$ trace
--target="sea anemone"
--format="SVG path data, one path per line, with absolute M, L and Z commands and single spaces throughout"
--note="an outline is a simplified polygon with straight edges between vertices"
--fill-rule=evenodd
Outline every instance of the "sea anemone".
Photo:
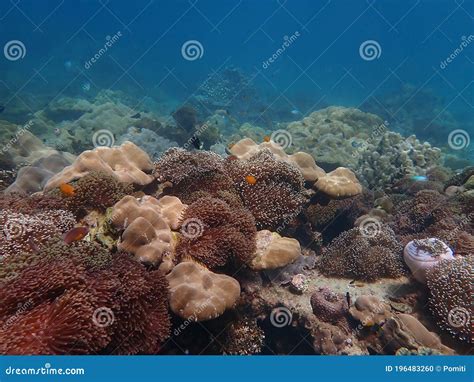
M 402 258 L 403 247 L 399 243 L 395 236 L 394 232 L 387 226 L 380 224 L 375 232 L 367 232 L 362 228 L 354 228 L 341 234 L 331 242 L 322 257 L 319 266 L 322 273 L 329 276 L 337 276 L 369 281 L 373 281 L 385 277 L 389 277 L 396 278 L 406 273 L 405 267 Z
M 176 248 L 176 252 L 180 258 L 190 257 L 204 264 L 211 269 L 223 266 L 227 264 L 240 264 L 248 262 L 255 251 L 255 237 L 256 231 L 255 222 L 251 214 L 245 209 L 233 209 L 224 201 L 214 198 L 202 198 L 188 206 L 183 215 L 181 232 L 182 236 Z
M 301 212 L 305 199 L 303 194 L 304 188 L 304 179 L 299 169 L 292 165 L 276 159 L 267 149 L 254 155 L 248 160 L 234 160 L 227 163 L 228 170 L 238 190 L 245 207 L 249 209 L 256 221 L 257 229 L 264 229 L 275 230 L 288 224 Z M 247 177 L 251 177 L 256 181 L 249 181 Z
M 449 332 L 455 337 L 467 342 L 473 343 L 471 327 L 472 307 L 472 277 L 474 270 L 474 255 L 470 255 L 463 257 L 458 257 L 454 260 L 448 260 L 442 261 L 432 268 L 427 273 L 427 285 L 430 291 L 429 302 L 430 309 L 441 327 Z

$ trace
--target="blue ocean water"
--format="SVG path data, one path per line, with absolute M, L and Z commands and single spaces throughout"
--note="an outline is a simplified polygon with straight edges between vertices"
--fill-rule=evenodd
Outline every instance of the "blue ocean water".
M 40 103 L 65 95 L 91 97 L 102 89 L 122 90 L 140 100 L 146 97 L 175 106 L 183 103 L 193 95 L 207 77 L 231 66 L 243 71 L 257 91 L 261 110 L 274 109 L 271 121 L 296 119 L 328 105 L 348 106 L 374 112 L 408 135 L 412 133 L 439 146 L 447 145 L 449 131 L 460 128 L 470 136 L 474 133 L 474 123 L 472 18 L 474 14 L 474 1 L 434 0 L 397 1 L 393 0 L 260 0 L 191 0 L 163 1 L 145 0 L 133 1 L 53 0 L 49 1 L 5 0 L 0 3 L 0 31 L 2 47 L 12 40 L 23 43 L 24 57 L 13 60 L 0 58 L 0 104 L 7 109 L 16 103 L 27 104 L 34 113 L 39 106 L 26 99 L 44 96 Z M 182 53 L 183 44 L 197 40 L 198 58 L 186 59 Z M 404 117 L 399 117 L 407 111 L 418 122 L 415 131 L 404 131 Z M 110 46 L 92 65 L 90 61 L 104 48 L 108 41 Z M 472 156 L 472 144 L 461 156 Z M 368 56 L 363 57 L 365 43 Z

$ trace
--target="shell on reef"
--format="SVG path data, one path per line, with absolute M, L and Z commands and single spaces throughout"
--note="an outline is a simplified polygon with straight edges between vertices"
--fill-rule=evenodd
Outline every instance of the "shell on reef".
M 415 240 L 410 241 L 404 248 L 404 260 L 416 280 L 424 284 L 426 283 L 426 271 L 443 260 L 454 260 L 453 251 L 443 242 L 436 238 L 427 238 L 429 239 Z

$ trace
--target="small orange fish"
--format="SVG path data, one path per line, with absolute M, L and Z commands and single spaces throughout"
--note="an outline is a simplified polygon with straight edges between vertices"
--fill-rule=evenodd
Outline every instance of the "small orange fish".
M 238 160 L 238 157 L 234 155 L 231 155 L 227 157 L 227 160 L 234 161 L 234 160 Z
M 264 142 L 270 142 L 271 138 L 271 137 L 267 135 L 268 136 L 264 136 L 263 139 Z
M 73 228 L 64 234 L 63 235 L 63 240 L 66 244 L 70 244 L 70 243 L 81 240 L 89 233 L 89 229 L 88 227 L 80 226 L 81 227 L 77 227 Z
M 69 184 L 65 183 L 64 183 L 60 185 L 59 188 L 62 194 L 66 196 L 72 196 L 75 194 L 75 190 L 73 186 Z
M 250 175 L 249 175 L 245 177 L 246 182 L 251 185 L 255 185 L 257 181 L 257 180 L 254 176 Z

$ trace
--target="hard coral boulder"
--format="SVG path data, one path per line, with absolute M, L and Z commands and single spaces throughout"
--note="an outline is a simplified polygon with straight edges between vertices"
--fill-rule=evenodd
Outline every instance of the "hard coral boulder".
M 434 333 L 430 332 L 424 325 L 411 315 L 400 313 L 387 320 L 382 329 L 382 339 L 384 342 L 387 349 L 393 353 L 397 352 L 400 348 L 404 348 L 416 350 L 422 348 L 428 348 L 440 351 L 444 354 L 454 354 L 453 350 L 442 344 L 439 337 Z
M 326 287 L 322 287 L 315 291 L 311 296 L 311 306 L 315 315 L 322 321 L 337 325 L 338 324 L 342 326 L 347 326 L 347 317 L 349 309 L 347 300 L 345 295 L 333 292 L 332 290 Z
M 372 295 L 362 295 L 356 299 L 355 303 L 350 309 L 350 313 L 353 318 L 361 322 L 362 326 L 366 326 L 381 325 L 389 318 L 393 315 L 390 311 L 390 307 L 386 303 L 382 301 L 377 297 Z
M 194 262 L 188 261 L 178 264 L 166 277 L 170 286 L 170 309 L 177 315 L 186 320 L 201 321 L 209 320 L 219 317 L 225 310 L 233 307 L 240 295 L 240 286 L 238 282 L 230 276 L 213 273 L 204 267 Z
M 121 146 L 115 147 L 98 147 L 93 150 L 87 150 L 81 153 L 76 159 L 72 165 L 67 167 L 49 180 L 45 186 L 45 190 L 50 190 L 61 185 L 83 177 L 93 171 L 99 171 L 114 176 L 121 182 L 140 185 L 147 185 L 153 181 L 153 177 L 147 173 L 153 171 L 153 165 L 147 154 L 137 146 L 130 142 L 125 142 Z

